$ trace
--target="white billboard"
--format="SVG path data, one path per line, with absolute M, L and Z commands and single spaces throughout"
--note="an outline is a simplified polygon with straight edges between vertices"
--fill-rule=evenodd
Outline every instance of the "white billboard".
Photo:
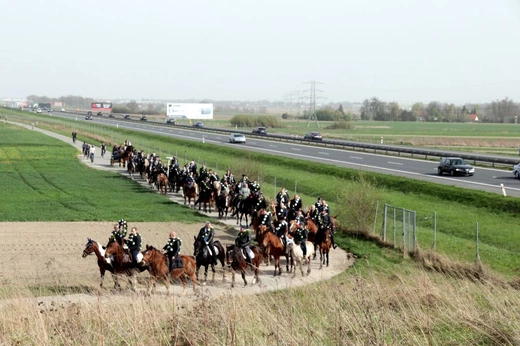
M 213 119 L 213 104 L 207 103 L 202 104 L 198 103 L 167 103 L 166 108 L 166 116 L 170 118 L 198 119 Z

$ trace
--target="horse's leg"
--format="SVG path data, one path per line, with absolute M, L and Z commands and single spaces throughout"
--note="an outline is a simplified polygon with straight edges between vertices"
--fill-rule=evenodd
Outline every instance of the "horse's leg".
M 247 283 L 245 273 L 245 269 L 242 269 L 241 272 L 242 277 L 244 282 L 244 286 L 247 286 Z
M 208 269 L 209 265 L 207 263 L 204 268 L 205 268 L 204 275 L 204 283 L 202 284 L 206 285 L 207 281 Z
M 104 287 L 103 286 L 103 283 L 105 274 L 105 270 L 101 268 L 100 269 L 100 288 Z
M 327 268 L 329 265 L 329 251 L 327 251 L 326 256 L 326 260 L 327 258 L 326 263 Z
M 235 282 L 235 272 L 232 268 L 231 277 L 232 275 L 232 281 L 231 286 L 233 289 Z
M 286 261 L 286 271 L 289 272 L 289 255 L 287 254 L 285 255 Z
M 211 267 L 212 271 L 212 281 L 210 282 L 215 282 L 215 276 L 216 272 L 215 267 L 212 263 Z
M 180 279 L 183 286 L 183 292 L 182 294 L 183 296 L 186 295 L 187 291 L 187 281 L 185 276 L 184 274 L 180 276 Z

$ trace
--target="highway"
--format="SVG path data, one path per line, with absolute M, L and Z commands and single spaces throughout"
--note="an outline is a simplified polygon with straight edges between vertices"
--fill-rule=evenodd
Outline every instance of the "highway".
M 520 197 L 520 180 L 515 179 L 511 170 L 476 167 L 475 175 L 471 177 L 460 176 L 452 177 L 447 175 L 437 176 L 437 162 L 409 158 L 330 148 L 296 143 L 273 141 L 266 139 L 253 138 L 247 137 L 247 144 L 231 144 L 228 139 L 228 135 L 197 130 L 183 127 L 161 126 L 153 125 L 146 122 L 128 122 L 120 118 L 96 117 L 91 120 L 85 120 L 85 116 L 55 112 L 53 116 L 70 118 L 89 123 L 97 123 L 127 129 L 136 130 L 196 141 L 204 141 L 208 143 L 235 147 L 240 149 L 311 161 L 356 169 L 400 176 L 442 184 L 467 188 L 502 194 L 502 183 L 508 196 Z

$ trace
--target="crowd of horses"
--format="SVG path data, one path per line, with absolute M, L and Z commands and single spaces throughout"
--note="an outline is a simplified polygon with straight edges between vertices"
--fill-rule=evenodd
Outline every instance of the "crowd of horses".
M 218 240 L 214 242 L 214 247 L 218 252 L 217 257 L 222 267 L 224 282 L 226 269 L 231 269 L 233 287 L 235 280 L 235 272 L 239 272 L 247 287 L 246 271 L 249 267 L 254 273 L 253 284 L 260 281 L 259 272 L 264 259 L 268 267 L 272 257 L 274 261 L 274 276 L 281 275 L 280 258 L 285 256 L 287 272 L 292 272 L 295 277 L 297 265 L 304 276 L 303 265 L 307 265 L 306 275 L 310 273 L 311 262 L 319 251 L 320 270 L 323 265 L 329 266 L 329 252 L 332 246 L 330 235 L 336 227 L 336 220 L 332 217 L 332 228 L 320 231 L 307 210 L 304 225 L 308 235 L 305 256 L 301 246 L 292 240 L 300 224 L 290 217 L 285 237 L 286 245 L 267 225 L 260 223 L 264 215 L 271 212 L 275 216 L 274 227 L 278 224 L 273 204 L 258 209 L 260 196 L 258 192 L 252 194 L 240 203 L 232 203 L 233 199 L 238 197 L 235 192 L 239 190 L 233 186 L 223 189 L 218 181 L 212 182 L 209 190 L 202 194 L 199 190 L 198 183 L 188 184 L 183 171 L 170 165 L 168 172 L 154 172 L 147 157 L 137 155 L 133 147 L 114 147 L 111 162 L 116 153 L 120 165 L 127 168 L 130 175 L 138 173 L 151 184 L 155 184 L 157 190 L 166 195 L 166 191 L 181 193 L 185 200 L 191 207 L 191 201 L 199 200 L 199 210 L 202 204 L 207 212 L 211 212 L 211 207 L 216 203 L 219 217 L 227 219 L 228 211 L 236 215 L 237 225 L 244 218 L 247 225 L 250 219 L 257 245 L 250 246 L 254 256 L 248 263 L 242 249 L 234 245 L 223 246 Z M 194 255 L 179 255 L 182 265 L 170 271 L 167 257 L 161 250 L 148 245 L 142 252 L 142 261 L 136 265 L 127 252 L 117 241 L 111 240 L 105 246 L 89 238 L 83 253 L 83 258 L 93 253 L 97 258 L 101 280 L 99 287 L 103 287 L 104 276 L 107 271 L 113 274 L 115 288 L 121 288 L 117 277 L 122 274 L 128 276 L 131 286 L 135 290 L 137 273 L 147 270 L 150 278 L 147 293 L 153 294 L 157 281 L 163 282 L 168 292 L 171 281 L 179 279 L 183 286 L 183 295 L 187 291 L 188 278 L 192 281 L 195 292 L 199 283 L 199 269 L 204 266 L 204 282 L 207 281 L 208 271 L 211 267 L 214 282 L 216 270 L 207 246 L 194 237 Z

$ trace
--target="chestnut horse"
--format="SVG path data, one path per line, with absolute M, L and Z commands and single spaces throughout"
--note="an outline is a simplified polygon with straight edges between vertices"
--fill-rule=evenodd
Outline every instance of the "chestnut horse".
M 133 174 L 137 173 L 136 172 L 136 165 L 134 161 L 134 156 L 133 152 L 130 152 L 128 155 L 128 159 L 127 170 L 131 178 L 133 179 Z
M 147 269 L 145 266 L 136 266 L 132 261 L 129 255 L 124 250 L 118 242 L 114 240 L 110 240 L 106 247 L 105 254 L 105 258 L 112 258 L 111 262 L 114 269 L 115 273 L 123 273 L 129 276 L 129 282 L 135 292 L 136 289 L 136 274 L 143 271 Z
M 263 260 L 263 251 L 260 247 L 256 246 L 249 246 L 254 255 L 254 257 L 251 264 L 247 263 L 244 255 L 242 251 L 238 246 L 234 245 L 227 245 L 226 250 L 226 254 L 227 264 L 231 267 L 232 271 L 232 282 L 231 287 L 234 287 L 235 279 L 235 271 L 240 270 L 242 278 L 244 282 L 244 286 L 247 286 L 247 281 L 245 277 L 245 271 L 249 266 L 254 272 L 253 284 L 260 283 L 259 272 L 259 267 Z
M 285 255 L 286 259 L 286 268 L 289 272 L 289 261 L 288 254 L 284 250 L 284 246 L 282 242 L 279 237 L 270 231 L 265 231 L 262 236 L 262 241 L 260 244 L 265 248 L 267 253 L 273 256 L 275 262 L 274 264 L 275 268 L 273 277 L 274 276 L 283 274 L 280 268 L 280 257 Z M 269 258 L 268 260 L 268 266 L 269 264 Z
M 327 229 L 326 229 L 321 236 L 321 241 L 319 245 L 320 261 L 320 270 L 325 263 L 328 268 L 329 264 L 329 252 L 332 245 L 330 234 L 331 230 Z
M 291 255 L 292 259 L 295 263 L 295 266 L 299 265 L 302 276 L 304 277 L 303 266 L 304 261 L 308 262 L 307 263 L 307 270 L 306 274 L 309 275 L 311 271 L 310 265 L 311 263 L 311 257 L 314 253 L 313 246 L 312 242 L 306 241 L 306 256 L 303 255 L 303 251 L 300 245 L 298 245 L 293 241 L 288 241 L 287 248 Z M 294 267 L 293 278 L 296 276 L 296 267 Z
M 186 206 L 186 200 L 188 200 L 188 205 L 190 208 L 192 199 L 194 204 L 197 199 L 199 194 L 199 189 L 197 184 L 195 183 L 192 187 L 188 187 L 188 185 L 187 184 L 183 186 L 184 203 Z
M 160 173 L 157 177 L 157 178 L 156 182 L 158 191 L 162 194 L 165 195 L 167 194 L 168 186 L 169 183 L 166 174 L 162 173 Z
M 183 255 L 179 255 L 184 267 L 173 269 L 171 273 L 169 273 L 166 256 L 159 250 L 147 244 L 146 249 L 143 253 L 143 262 L 149 266 L 150 278 L 147 294 L 150 295 L 155 292 L 155 284 L 157 280 L 162 281 L 165 285 L 169 296 L 170 281 L 177 279 L 180 279 L 183 286 L 183 295 L 185 295 L 187 291 L 187 276 L 191 279 L 193 285 L 193 289 L 196 294 L 198 282 L 195 274 L 196 264 L 194 256 Z
M 196 273 L 197 281 L 199 277 L 198 273 L 201 266 L 204 266 L 204 282 L 208 281 L 207 280 L 208 268 L 210 265 L 213 273 L 212 282 L 216 281 L 215 280 L 215 274 L 216 272 L 215 267 L 212 263 L 212 257 L 209 252 L 208 248 L 203 240 L 198 240 L 194 235 L 194 256 L 196 260 Z M 219 240 L 213 242 L 214 247 L 218 252 L 217 257 L 220 262 L 222 266 L 223 274 L 223 281 L 225 281 L 225 256 L 224 249 Z

